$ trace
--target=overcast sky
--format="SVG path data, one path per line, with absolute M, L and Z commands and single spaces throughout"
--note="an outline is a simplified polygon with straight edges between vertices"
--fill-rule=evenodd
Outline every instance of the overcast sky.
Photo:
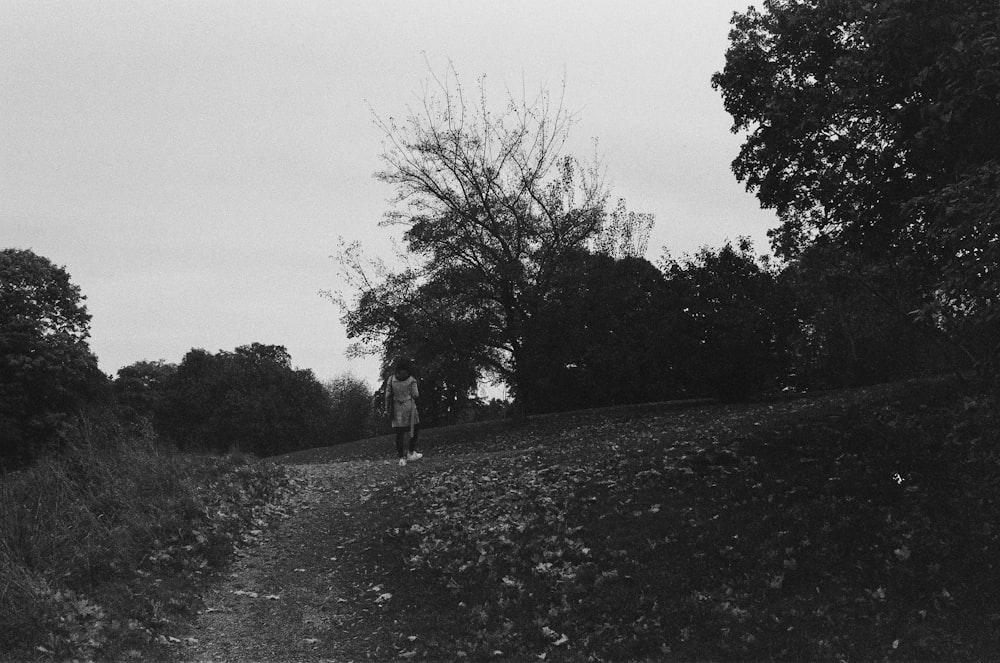
M 647 256 L 655 262 L 666 246 L 675 256 L 748 234 L 761 252 L 767 249 L 766 230 L 777 222 L 733 177 L 729 168 L 740 144 L 709 77 L 723 66 L 731 14 L 752 4 L 749 0 L 588 1 L 230 2 L 193 1 L 63 2 L 0 0 L 0 248 L 28 248 L 66 268 L 86 297 L 92 320 L 91 346 L 107 374 L 141 359 L 177 362 L 194 346 L 214 352 L 253 342 L 285 345 L 296 367 L 312 369 L 322 380 L 350 371 L 373 384 L 378 380 L 376 360 L 348 361 L 339 311 L 318 291 L 340 288 L 334 259 L 338 235 L 384 251 L 390 231 L 378 227 L 393 191 L 371 176 L 380 167 L 381 137 L 370 112 L 401 117 L 417 99 L 429 66 L 441 72 L 450 59 L 468 87 L 484 74 L 491 97 L 502 98 L 505 87 L 556 90 L 566 81 L 565 103 L 578 117 L 568 152 L 585 156 L 597 137 L 615 194 L 626 198 L 629 208 L 656 216 Z

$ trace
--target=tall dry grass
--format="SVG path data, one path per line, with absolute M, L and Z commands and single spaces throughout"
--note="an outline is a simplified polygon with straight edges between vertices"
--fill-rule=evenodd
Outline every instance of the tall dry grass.
M 161 446 L 149 429 L 126 431 L 109 418 L 97 421 L 81 419 L 75 438 L 63 453 L 44 458 L 27 468 L 0 476 L 0 660 L 30 653 L 56 657 L 89 658 L 122 646 L 135 647 L 155 640 L 157 625 L 166 621 L 161 606 L 167 601 L 153 576 L 175 575 L 193 578 L 193 573 L 222 562 L 262 505 L 274 499 L 288 480 L 280 469 L 255 463 L 245 457 L 186 456 Z M 179 605 L 184 602 L 173 596 L 168 602 Z

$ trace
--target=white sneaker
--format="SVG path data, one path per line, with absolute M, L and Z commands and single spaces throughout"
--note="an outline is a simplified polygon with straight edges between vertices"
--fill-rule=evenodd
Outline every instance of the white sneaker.
M 407 456 L 407 460 L 411 461 L 415 461 L 421 459 L 423 456 L 423 454 L 418 452 L 410 452 Z
M 400 458 L 398 462 L 399 466 L 402 467 L 406 466 L 407 462 L 407 459 L 405 458 Z

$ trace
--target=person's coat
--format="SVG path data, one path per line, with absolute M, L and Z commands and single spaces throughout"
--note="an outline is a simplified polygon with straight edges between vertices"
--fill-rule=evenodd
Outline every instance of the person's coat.
M 395 375 L 391 375 L 388 379 L 385 392 L 387 409 L 391 409 L 391 424 L 393 428 L 409 428 L 412 436 L 415 426 L 420 422 L 415 399 L 419 397 L 419 392 L 416 379 L 412 375 L 404 380 L 398 380 Z

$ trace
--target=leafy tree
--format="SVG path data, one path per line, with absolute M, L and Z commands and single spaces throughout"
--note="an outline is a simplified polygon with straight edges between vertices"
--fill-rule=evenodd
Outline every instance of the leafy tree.
M 243 360 L 247 365 L 256 366 L 278 367 L 287 370 L 291 370 L 291 357 L 287 350 L 284 346 L 263 344 L 255 342 L 251 344 L 237 347 L 234 352 L 235 357 Z
M 221 351 L 214 355 L 200 349 L 194 349 L 187 353 L 168 383 L 157 427 L 181 449 L 224 452 L 233 448 L 262 455 L 269 455 L 329 444 L 335 413 L 330 395 L 310 371 L 293 369 L 285 347 L 254 343 L 231 352 Z
M 954 349 L 936 328 L 912 324 L 910 312 L 922 305 L 906 274 L 878 262 L 868 261 L 822 238 L 801 251 L 795 260 L 786 265 L 778 277 L 779 282 L 792 298 L 797 322 L 788 338 L 791 366 L 790 382 L 801 387 L 839 387 L 878 383 L 914 376 L 929 370 L 942 371 L 955 364 Z
M 6 249 L 0 252 L 0 465 L 12 467 L 26 462 L 57 442 L 70 414 L 106 382 L 88 345 L 90 317 L 83 302 L 84 297 L 65 269 L 28 250 Z
M 999 232 L 996 221 L 1000 148 L 1000 6 L 992 0 L 806 2 L 802 0 L 765 0 L 762 12 L 752 9 L 734 17 L 725 69 L 712 78 L 734 120 L 734 130 L 749 133 L 732 168 L 765 205 L 777 209 L 783 223 L 772 235 L 775 248 L 784 256 L 794 256 L 818 236 L 826 236 L 869 263 L 879 262 L 912 280 L 913 290 L 923 296 L 922 319 L 944 332 L 967 353 L 986 366 L 996 366 L 998 348 L 994 340 L 999 333 L 994 269 Z M 971 340 L 960 332 L 974 330 Z
M 938 220 L 940 231 L 935 236 L 943 256 L 940 278 L 920 311 L 924 320 L 957 341 L 961 352 L 979 368 L 982 375 L 996 380 L 1000 374 L 1000 270 L 996 269 L 1000 262 L 1000 161 L 993 161 L 970 173 L 954 184 L 947 186 L 920 200 L 929 209 L 929 215 Z
M 144 419 L 152 421 L 161 407 L 170 381 L 177 372 L 177 365 L 158 360 L 156 361 L 139 361 L 119 369 L 113 384 L 113 391 L 126 418 L 134 420 Z
M 437 344 L 441 354 L 464 358 L 477 368 L 507 381 L 518 398 L 524 397 L 525 341 L 532 320 L 551 292 L 556 278 L 580 249 L 599 241 L 617 249 L 641 244 L 652 217 L 627 212 L 622 204 L 610 213 L 607 208 L 608 195 L 597 166 L 584 167 L 578 160 L 561 154 L 573 119 L 544 89 L 533 101 L 511 98 L 501 113 L 467 100 L 454 72 L 449 72 L 434 92 L 426 92 L 422 107 L 403 122 L 378 120 L 386 135 L 385 168 L 376 176 L 396 189 L 398 207 L 387 215 L 387 223 L 403 227 L 406 247 L 417 263 L 401 274 L 386 274 L 374 280 L 356 275 L 357 299 L 345 307 L 348 332 L 354 338 L 379 342 L 405 326 L 407 338 L 420 333 L 423 345 Z M 623 242 L 607 235 L 619 226 L 634 231 Z M 349 256 L 341 262 L 349 268 L 360 264 Z M 414 311 L 419 311 L 420 325 L 415 324 Z
M 330 437 L 333 443 L 344 442 L 363 438 L 378 432 L 378 423 L 383 407 L 376 408 L 373 404 L 372 391 L 365 382 L 347 373 L 323 384 L 331 398 L 333 413 Z
M 726 109 L 734 117 L 734 130 L 750 132 L 733 166 L 738 178 L 784 217 L 779 248 L 793 252 L 804 231 L 846 235 L 845 239 L 879 251 L 903 243 L 921 244 L 928 219 L 904 211 L 905 203 L 961 178 L 962 174 L 996 158 L 1000 145 L 1000 116 L 995 93 L 1000 87 L 1000 54 L 995 46 L 999 8 L 990 0 L 943 0 L 939 2 L 900 2 L 765 0 L 763 14 L 752 8 L 734 17 L 725 69 L 713 77 L 713 86 L 722 91 Z
M 491 333 L 484 316 L 477 319 L 470 312 L 481 304 L 462 290 L 465 285 L 441 279 L 428 281 L 416 286 L 415 280 L 393 275 L 376 288 L 366 291 L 360 299 L 357 308 L 347 316 L 349 335 L 365 337 L 382 356 L 382 376 L 388 376 L 397 358 L 406 357 L 414 363 L 416 376 L 420 382 L 420 410 L 422 423 L 426 426 L 454 423 L 474 402 L 482 365 L 489 353 L 481 341 Z
M 675 329 L 676 338 L 685 339 L 687 352 L 678 360 L 683 381 L 695 394 L 716 396 L 729 400 L 743 399 L 759 391 L 777 386 L 787 371 L 788 360 L 785 341 L 793 324 L 793 307 L 791 294 L 777 281 L 775 269 L 768 261 L 755 257 L 750 241 L 742 238 L 736 247 L 728 242 L 718 251 L 706 248 L 678 262 L 665 255 L 662 266 L 669 283 L 671 304 L 684 312 Z
M 419 380 L 420 397 L 419 406 L 421 421 L 424 426 L 434 426 L 458 423 L 471 414 L 478 402 L 476 394 L 478 383 L 478 372 L 473 364 L 466 358 L 455 353 L 443 353 L 423 342 L 419 342 L 412 347 L 415 351 L 404 355 L 412 358 L 416 376 Z
M 528 367 L 525 385 L 530 412 L 542 412 L 659 400 L 679 395 L 683 388 L 679 383 L 674 360 L 678 346 L 671 323 L 674 312 L 666 298 L 666 285 L 663 275 L 645 259 L 636 257 L 614 258 L 581 250 L 557 277 L 551 294 L 540 308 L 532 323 L 526 342 Z

